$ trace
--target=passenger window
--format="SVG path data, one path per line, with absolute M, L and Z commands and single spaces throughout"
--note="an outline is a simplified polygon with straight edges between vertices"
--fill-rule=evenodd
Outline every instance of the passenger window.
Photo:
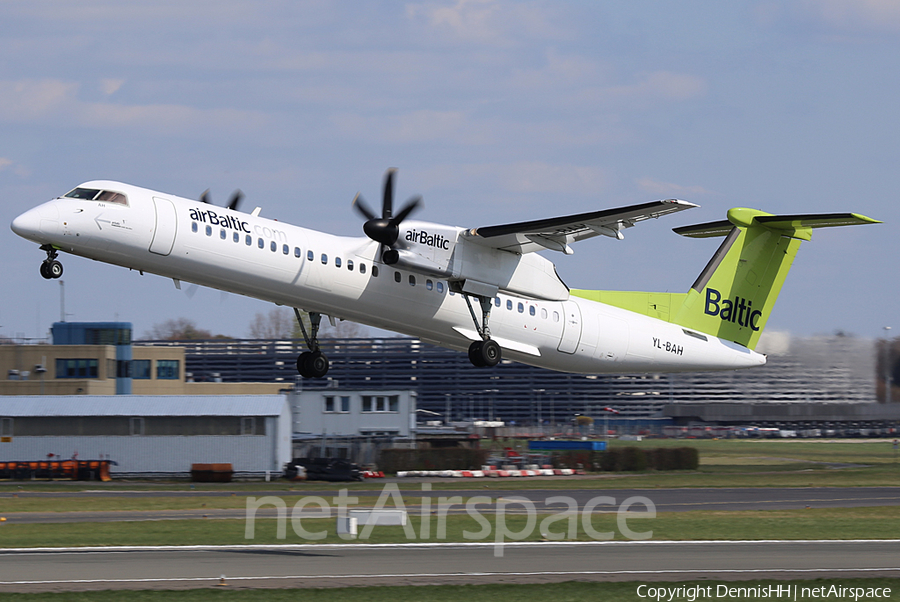
M 513 304 L 512 300 L 507 300 L 506 306 L 508 310 L 512 310 L 513 306 Z
M 499 297 L 495 297 L 494 302 L 494 304 L 496 307 L 500 307 L 501 303 L 501 301 Z
M 366 265 L 363 263 L 362 262 L 359 266 L 359 271 L 361 274 L 365 274 L 366 272 Z
M 271 241 L 270 244 L 270 248 L 271 252 L 275 252 L 277 248 L 277 245 L 275 241 Z
M 212 227 L 208 225 L 207 225 L 205 229 L 207 237 L 212 235 Z
M 235 243 L 239 243 L 240 237 L 239 233 L 238 232 L 234 232 L 233 235 L 233 242 Z
M 543 319 L 547 319 L 548 315 L 546 308 L 542 308 L 541 311 L 541 318 Z
M 517 307 L 518 313 L 523 313 L 524 311 L 524 306 L 522 302 L 517 303 Z
M 347 263 L 347 267 L 349 271 L 353 271 L 354 265 L 353 260 L 348 260 Z
M 395 282 L 400 283 L 401 281 L 401 275 L 400 273 L 395 271 L 394 274 L 394 276 Z
M 192 222 L 192 232 L 194 232 L 194 233 L 198 232 L 198 225 L 196 222 Z
M 530 306 L 529 308 L 529 312 L 530 316 L 535 316 L 536 314 L 536 309 L 534 306 Z
M 252 244 L 252 236 L 250 235 L 246 235 L 245 238 L 245 242 L 246 246 L 251 246 Z
M 340 268 L 342 264 L 342 261 L 340 257 L 336 257 L 334 261 L 335 261 L 335 263 L 336 267 Z
M 299 247 L 295 247 L 294 250 L 294 254 L 295 258 L 300 258 L 301 256 L 301 251 Z
M 553 322 L 559 322 L 560 316 L 558 312 L 554 310 L 553 315 Z
M 378 277 L 379 271 L 378 267 L 377 265 L 373 265 L 372 268 L 372 277 Z
M 324 252 L 321 256 L 321 262 L 323 265 L 327 265 L 328 261 L 328 259 L 327 254 L 324 254 Z
M 309 250 L 307 254 L 307 260 L 309 261 L 313 261 L 314 259 L 314 252 L 310 250 Z
M 222 240 L 226 239 L 226 231 L 223 229 L 221 229 L 220 232 L 220 239 L 222 239 Z
M 434 282 L 429 279 L 427 279 L 426 282 L 426 289 L 430 291 L 433 290 L 434 286 Z
M 444 286 L 443 282 L 439 282 L 441 281 L 437 282 L 437 292 L 442 294 L 444 290 Z
M 288 255 L 290 250 L 288 245 L 286 244 L 284 244 L 282 250 L 284 255 Z
M 258 248 L 263 249 L 265 245 L 264 242 L 265 241 L 261 238 L 258 238 Z
M 411 286 L 415 286 L 416 284 L 416 279 L 414 275 L 410 274 L 409 277 L 409 283 Z

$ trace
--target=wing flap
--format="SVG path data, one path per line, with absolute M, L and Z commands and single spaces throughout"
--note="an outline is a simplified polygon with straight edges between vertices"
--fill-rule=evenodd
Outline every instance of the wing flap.
M 682 200 L 668 199 L 638 205 L 546 219 L 470 229 L 462 234 L 464 238 L 485 246 L 521 253 L 531 252 L 548 249 L 571 254 L 570 243 L 601 235 L 621 239 L 623 230 L 645 220 L 696 207 L 697 205 Z

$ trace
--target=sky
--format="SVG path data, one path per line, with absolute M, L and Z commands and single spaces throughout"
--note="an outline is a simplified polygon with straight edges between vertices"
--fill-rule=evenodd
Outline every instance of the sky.
M 603 236 L 576 244 L 574 256 L 546 253 L 572 288 L 685 292 L 719 243 L 678 237 L 671 228 L 722 219 L 730 207 L 752 207 L 772 213 L 858 212 L 884 224 L 819 230 L 803 245 L 767 327 L 801 336 L 843 332 L 870 339 L 899 328 L 897 269 L 890 264 L 900 253 L 897 163 L 900 156 L 900 4 L 894 0 L 692 1 L 677 2 L 456 0 L 415 2 L 243 1 L 5 0 L 0 6 L 0 222 L 8 224 L 20 213 L 92 179 L 113 179 L 193 199 L 209 188 L 213 201 L 223 205 L 237 187 L 246 193 L 244 209 L 261 206 L 263 216 L 341 235 L 362 235 L 362 221 L 350 206 L 357 191 L 377 207 L 384 170 L 398 167 L 396 198 L 423 195 L 424 207 L 415 218 L 471 228 L 599 210 L 665 198 L 682 198 L 701 206 L 629 229 L 621 242 Z M 271 309 L 263 302 L 207 289 L 176 290 L 172 281 L 66 255 L 63 282 L 43 280 L 37 271 L 45 253 L 7 228 L 0 229 L 0 336 L 43 337 L 65 311 L 67 321 L 131 321 L 137 338 L 167 319 L 187 317 L 211 332 L 246 338 L 254 314 Z

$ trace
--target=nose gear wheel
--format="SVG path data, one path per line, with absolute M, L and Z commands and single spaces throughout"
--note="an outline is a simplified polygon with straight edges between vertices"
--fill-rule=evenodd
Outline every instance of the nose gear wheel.
M 63 265 L 57 260 L 58 254 L 57 250 L 48 244 L 41 247 L 47 254 L 47 258 L 42 263 L 40 267 L 40 273 L 43 278 L 48 279 L 57 279 L 61 277 L 63 273 Z

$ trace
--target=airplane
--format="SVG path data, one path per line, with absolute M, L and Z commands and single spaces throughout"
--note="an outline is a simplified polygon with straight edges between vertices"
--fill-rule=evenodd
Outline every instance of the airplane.
M 881 222 L 855 213 L 778 216 L 745 207 L 728 210 L 726 220 L 676 228 L 675 233 L 692 238 L 725 237 L 715 254 L 685 294 L 570 289 L 557 274 L 554 263 L 536 251 L 573 252 L 571 244 L 597 236 L 622 240 L 624 231 L 644 221 L 698 207 L 687 201 L 670 199 L 567 216 L 486 227 L 466 228 L 407 219 L 421 204 L 421 197 L 412 197 L 395 215 L 393 201 L 396 170 L 392 168 L 384 176 L 381 214 L 376 214 L 358 193 L 352 205 L 364 218 L 364 237 L 337 236 L 262 217 L 259 206 L 248 214 L 239 210 L 239 190 L 225 208 L 212 205 L 206 192 L 196 201 L 115 181 L 89 181 L 16 217 L 10 226 L 17 235 L 39 244 L 46 255 L 39 272 L 46 279 L 60 278 L 64 270 L 57 256 L 63 252 L 172 279 L 177 289 L 185 281 L 294 308 L 308 349 L 297 357 L 297 371 L 305 378 L 324 378 L 330 365 L 317 340 L 321 318 L 349 320 L 419 338 L 424 342 L 466 352 L 472 365 L 482 368 L 496 366 L 503 358 L 557 371 L 592 374 L 729 370 L 766 364 L 766 355 L 754 351 L 801 242 L 810 240 L 814 228 Z

